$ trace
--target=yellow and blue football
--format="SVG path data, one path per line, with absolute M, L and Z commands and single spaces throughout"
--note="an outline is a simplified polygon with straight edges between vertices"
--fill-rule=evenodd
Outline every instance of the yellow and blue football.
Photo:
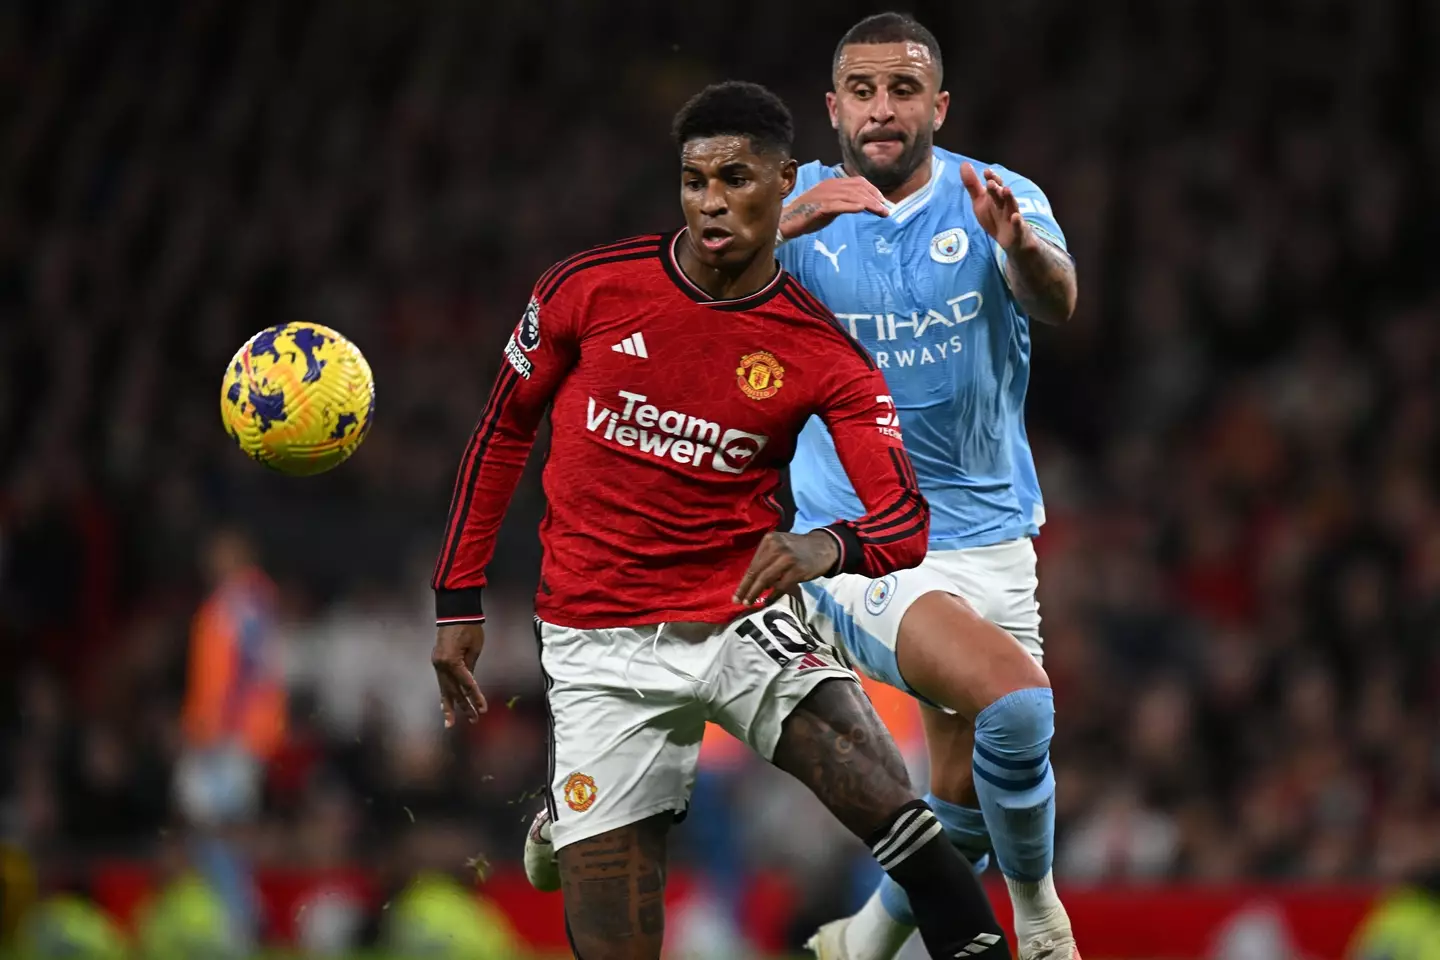
M 319 474 L 335 467 L 352 456 L 371 427 L 376 391 L 370 366 L 359 349 L 338 332 L 316 323 L 294 322 L 271 327 L 257 333 L 238 350 L 226 370 L 221 393 L 221 413 L 225 429 L 247 456 L 277 471 L 298 476 Z

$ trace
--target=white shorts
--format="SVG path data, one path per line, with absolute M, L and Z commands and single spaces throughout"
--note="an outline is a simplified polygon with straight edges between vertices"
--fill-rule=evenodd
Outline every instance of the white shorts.
M 688 806 L 706 722 L 711 720 L 770 761 L 786 718 L 819 683 L 830 678 L 859 679 L 807 625 L 803 601 L 796 595 L 725 624 L 681 623 L 602 629 L 567 628 L 536 620 L 552 731 L 548 801 L 557 849 L 670 810 L 682 815 Z
M 812 625 L 822 637 L 837 637 L 849 659 L 866 675 L 925 700 L 901 677 L 895 653 L 901 621 L 912 604 L 925 593 L 940 592 L 956 595 L 967 601 L 982 617 L 1012 634 L 1038 660 L 1042 659 L 1036 554 L 1031 540 L 1026 538 L 980 547 L 930 552 L 920 566 L 873 579 L 849 573 L 803 584 Z

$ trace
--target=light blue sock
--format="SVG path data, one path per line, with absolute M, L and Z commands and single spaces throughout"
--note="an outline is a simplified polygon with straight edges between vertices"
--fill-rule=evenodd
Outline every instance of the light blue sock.
M 258 915 L 252 876 L 245 860 L 231 845 L 214 837 L 200 837 L 193 846 L 193 858 L 197 871 L 226 906 L 231 936 L 237 945 L 250 943 L 255 931 Z
M 990 841 L 982 811 L 953 804 L 939 799 L 931 793 L 922 798 L 929 804 L 952 844 L 974 867 L 977 873 L 982 872 L 988 864 Z M 904 889 L 886 875 L 881 880 L 879 891 L 882 904 L 887 912 L 896 922 L 915 927 L 916 922 Z
M 973 764 L 974 782 L 1001 871 L 1013 881 L 1037 882 L 1050 872 L 1053 863 L 1055 816 L 1055 779 L 1047 754 L 1054 731 L 1053 692 L 1047 688 L 1028 688 L 1011 693 L 988 706 L 976 716 Z

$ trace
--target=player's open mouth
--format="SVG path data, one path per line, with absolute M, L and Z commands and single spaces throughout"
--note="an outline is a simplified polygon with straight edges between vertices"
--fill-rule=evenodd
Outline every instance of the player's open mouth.
M 720 253 L 727 249 L 733 242 L 734 237 L 729 231 L 718 227 L 709 227 L 701 231 L 701 244 L 709 251 L 713 253 Z

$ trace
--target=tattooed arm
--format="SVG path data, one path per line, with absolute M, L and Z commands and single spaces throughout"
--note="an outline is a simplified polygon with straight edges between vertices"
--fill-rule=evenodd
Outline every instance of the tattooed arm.
M 575 956 L 584 960 L 660 960 L 664 926 L 664 893 L 666 877 L 666 835 L 673 816 L 667 813 L 566 846 L 558 852 L 568 933 Z
M 1075 267 L 1068 254 L 1056 246 L 1036 236 L 1031 230 L 1028 239 L 1006 255 L 1004 270 L 1013 295 L 1028 316 L 1038 321 L 1050 324 L 1061 324 L 1074 314 L 1078 295 Z
M 1029 317 L 1048 324 L 1064 323 L 1074 314 L 1078 295 L 1075 269 L 1043 195 L 1033 183 L 1016 176 L 1012 185 L 1007 185 L 993 169 L 984 169 L 983 178 L 968 161 L 961 166 L 961 180 L 971 198 L 976 218 L 1003 252 L 1003 270 L 1013 296 Z M 1044 203 L 1046 228 L 1027 220 L 1014 188 L 1025 190 L 1029 195 L 1024 198 L 1026 208 L 1034 212 L 1038 201 Z
M 867 212 L 881 216 L 888 216 L 888 208 L 883 196 L 871 183 L 858 177 L 824 179 L 790 203 L 782 213 L 776 239 L 780 242 L 821 230 L 843 214 Z

